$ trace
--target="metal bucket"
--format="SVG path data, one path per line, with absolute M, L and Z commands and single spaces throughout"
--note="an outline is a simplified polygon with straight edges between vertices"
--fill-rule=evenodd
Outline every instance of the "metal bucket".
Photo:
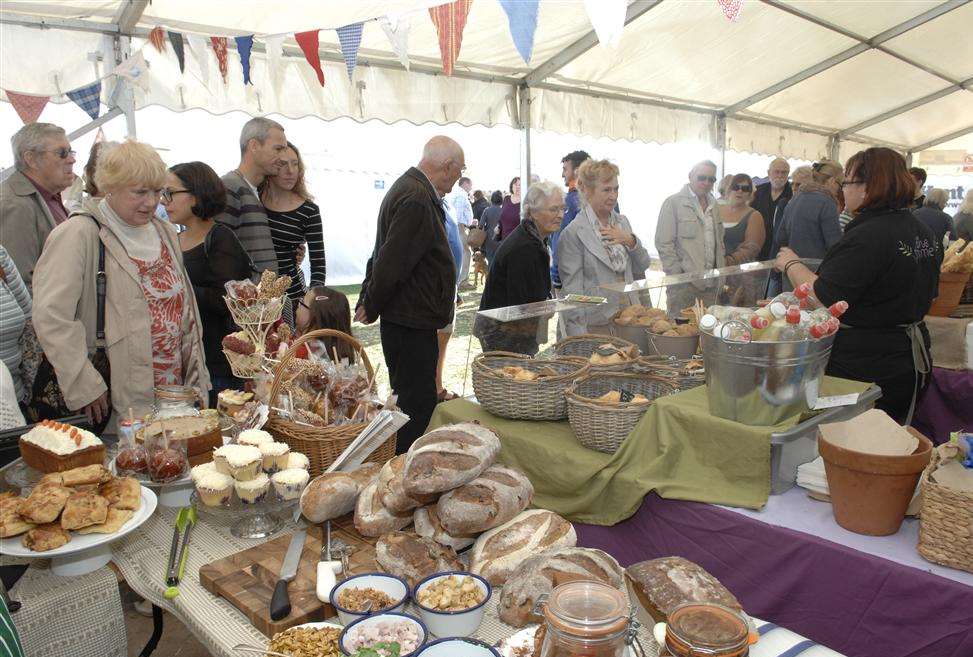
M 834 335 L 815 341 L 785 342 L 737 342 L 725 340 L 703 332 L 701 336 L 710 413 L 716 416 L 754 426 L 770 426 L 807 410 L 815 404 L 834 339 Z

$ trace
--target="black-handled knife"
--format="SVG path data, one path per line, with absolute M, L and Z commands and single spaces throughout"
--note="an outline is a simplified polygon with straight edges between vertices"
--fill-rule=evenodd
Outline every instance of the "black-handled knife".
M 284 558 L 278 580 L 275 585 L 270 604 L 270 618 L 275 621 L 281 620 L 290 614 L 291 604 L 286 586 L 296 575 L 300 560 L 302 555 L 307 533 L 306 527 L 296 532 L 292 538 Z

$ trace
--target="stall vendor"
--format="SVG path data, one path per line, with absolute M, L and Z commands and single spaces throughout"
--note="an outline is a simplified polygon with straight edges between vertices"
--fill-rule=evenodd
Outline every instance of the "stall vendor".
M 843 184 L 846 207 L 854 216 L 840 240 L 828 250 L 816 274 L 798 260 L 800 255 L 787 247 L 780 249 L 775 266 L 796 286 L 812 282 L 815 297 L 826 307 L 842 299 L 850 304 L 834 342 L 827 371 L 829 375 L 879 384 L 883 395 L 876 405 L 902 424 L 910 423 L 917 399 L 927 383 L 931 368 L 930 339 L 923 319 L 937 293 L 942 253 L 929 229 L 915 218 L 909 209 L 917 191 L 902 156 L 887 148 L 870 148 L 854 155 L 846 164 Z

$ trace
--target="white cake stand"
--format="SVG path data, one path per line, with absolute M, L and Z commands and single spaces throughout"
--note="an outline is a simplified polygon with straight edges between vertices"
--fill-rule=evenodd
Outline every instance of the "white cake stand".
M 191 497 L 191 503 L 195 505 L 199 514 L 223 522 L 230 523 L 230 533 L 237 538 L 254 539 L 269 537 L 281 529 L 284 523 L 284 516 L 295 508 L 299 502 L 299 498 L 285 500 L 279 497 L 271 486 L 263 500 L 252 504 L 244 504 L 234 493 L 229 504 L 217 506 L 208 506 L 201 501 L 197 492 L 193 491 Z

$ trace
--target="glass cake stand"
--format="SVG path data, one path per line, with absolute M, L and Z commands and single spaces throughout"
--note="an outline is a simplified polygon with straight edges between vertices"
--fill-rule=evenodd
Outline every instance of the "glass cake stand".
M 190 500 L 200 514 L 221 524 L 229 524 L 230 533 L 236 538 L 253 539 L 269 537 L 281 529 L 286 519 L 288 513 L 293 513 L 299 502 L 299 498 L 287 500 L 280 498 L 272 488 L 260 502 L 249 504 L 243 503 L 234 493 L 229 504 L 217 506 L 208 506 L 202 502 L 197 491 L 193 491 Z

